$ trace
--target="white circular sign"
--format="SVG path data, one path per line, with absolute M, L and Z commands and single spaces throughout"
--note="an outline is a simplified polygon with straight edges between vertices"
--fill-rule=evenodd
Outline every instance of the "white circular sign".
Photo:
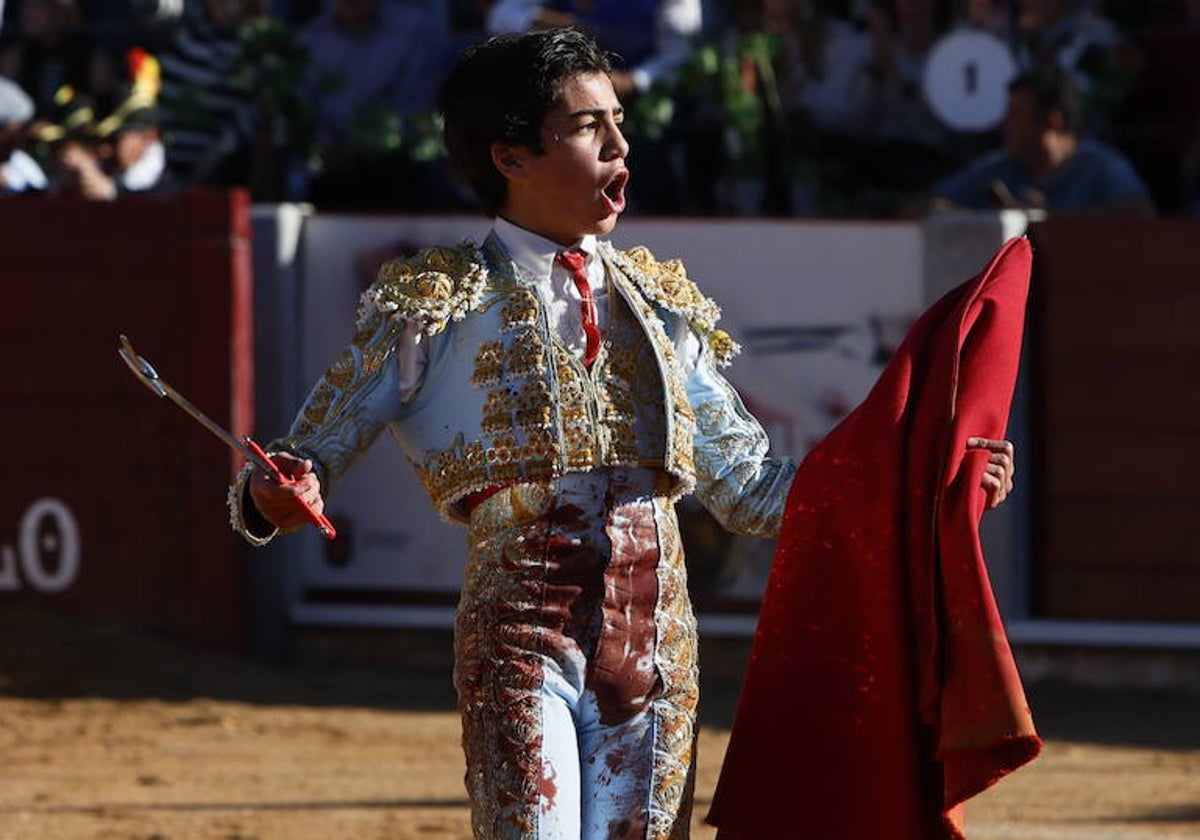
M 951 129 L 967 132 L 989 130 L 999 125 L 1004 115 L 1008 96 L 1007 87 L 1017 73 L 1017 65 L 1008 47 L 1000 38 L 984 32 L 963 30 L 949 34 L 935 44 L 927 59 L 924 75 L 924 95 L 937 117 Z

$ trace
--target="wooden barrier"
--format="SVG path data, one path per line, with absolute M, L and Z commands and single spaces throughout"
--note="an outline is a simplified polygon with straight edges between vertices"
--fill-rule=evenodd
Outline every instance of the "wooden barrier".
M 1033 227 L 1036 278 L 1030 336 L 1037 379 L 1032 403 L 1035 476 L 1034 612 L 1037 617 L 1186 622 L 1200 621 L 1200 481 L 1196 480 L 1200 452 L 1200 223 L 1192 221 L 1070 219 L 1056 218 Z
M 253 413 L 250 217 L 244 194 L 190 193 L 98 204 L 38 198 L 0 200 L 0 439 L 5 443 L 0 480 L 0 606 L 31 604 L 158 629 L 209 646 L 246 649 L 246 623 L 254 621 L 238 544 L 227 528 L 223 501 L 236 458 L 174 406 L 149 394 L 116 356 L 117 334 L 125 331 L 167 379 L 214 419 L 240 434 L 250 430 Z M 1059 219 L 1033 226 L 1037 277 L 1030 325 L 1032 470 L 1034 532 L 1031 618 L 1200 622 L 1200 485 L 1193 476 L 1200 457 L 1200 289 L 1196 264 L 1200 227 L 1195 221 Z M 271 609 L 272 634 L 286 633 L 286 603 Z M 274 565 L 262 589 L 281 599 Z M 259 319 L 289 318 L 274 303 Z
M 5 443 L 0 491 L 0 605 L 34 604 L 73 614 L 107 618 L 164 631 L 207 646 L 230 649 L 242 646 L 243 588 L 235 541 L 227 526 L 223 500 L 234 462 L 232 453 L 167 400 L 157 398 L 137 381 L 116 354 L 118 333 L 125 332 L 164 377 L 209 416 L 240 434 L 248 431 L 252 419 L 250 222 L 248 199 L 243 193 L 199 193 L 125 199 L 109 204 L 39 198 L 0 200 L 0 287 L 4 288 L 0 319 L 0 439 Z

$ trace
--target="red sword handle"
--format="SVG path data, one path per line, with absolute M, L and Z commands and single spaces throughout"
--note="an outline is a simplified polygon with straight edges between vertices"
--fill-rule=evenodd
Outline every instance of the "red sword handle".
M 243 438 L 243 443 L 271 469 L 273 478 L 280 486 L 293 486 L 298 482 L 284 475 L 272 461 L 258 443 L 248 436 Z M 332 540 L 336 537 L 337 533 L 333 525 L 323 514 L 318 512 L 301 498 L 297 497 L 297 502 L 303 509 L 306 517 L 319 531 L 327 539 Z

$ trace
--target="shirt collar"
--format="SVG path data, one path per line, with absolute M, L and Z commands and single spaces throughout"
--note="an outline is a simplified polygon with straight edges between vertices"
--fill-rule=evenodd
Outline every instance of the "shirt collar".
M 554 266 L 554 259 L 557 252 L 565 249 L 561 245 L 496 215 L 493 226 L 493 232 L 503 245 L 519 270 L 541 282 L 548 281 Z M 588 255 L 589 262 L 596 253 L 597 241 L 595 235 L 587 234 L 570 247 L 581 250 Z

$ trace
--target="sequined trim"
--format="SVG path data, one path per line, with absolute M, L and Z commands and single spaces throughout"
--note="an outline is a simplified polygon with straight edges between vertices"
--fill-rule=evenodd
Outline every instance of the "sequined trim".
M 278 533 L 277 529 L 266 535 L 257 535 L 249 530 L 245 521 L 244 512 L 244 501 L 248 482 L 253 473 L 254 464 L 247 462 L 242 466 L 228 490 L 226 503 L 229 513 L 229 519 L 232 529 L 250 544 L 256 547 L 262 547 L 271 541 Z
M 518 620 L 523 613 L 534 611 L 527 584 L 539 559 L 523 549 L 522 520 L 509 520 L 509 531 L 497 533 L 494 540 L 486 540 L 474 533 L 456 618 L 454 679 L 463 726 L 463 746 L 467 759 L 466 784 L 470 798 L 473 836 L 482 840 L 535 837 L 543 736 L 538 691 L 543 678 L 538 626 Z
M 685 383 L 679 374 L 680 366 L 676 356 L 673 343 L 668 337 L 662 321 L 651 305 L 638 295 L 635 299 L 641 322 L 661 361 L 662 381 L 667 391 L 667 403 L 670 407 L 666 459 L 667 468 L 674 474 L 681 477 L 681 483 L 672 494 L 672 498 L 676 499 L 691 492 L 695 485 L 695 468 L 693 451 L 696 426 Z
M 701 293 L 695 283 L 689 279 L 681 262 L 677 260 L 658 261 L 646 246 L 638 246 L 626 251 L 620 251 L 605 243 L 601 245 L 610 258 L 642 291 L 647 298 L 673 313 L 682 315 L 695 324 L 711 330 L 720 317 L 720 308 L 710 299 Z
M 695 748 L 697 735 L 696 714 L 699 699 L 697 627 L 688 593 L 682 545 L 672 505 L 660 502 L 656 507 L 659 528 L 660 560 L 658 568 L 659 600 L 655 615 L 658 638 L 655 651 L 655 663 L 662 680 L 662 692 L 652 705 L 656 721 L 654 748 L 655 754 L 647 840 L 685 840 L 689 836 L 690 818 L 693 803 Z
M 742 351 L 742 346 L 731 337 L 725 330 L 717 329 L 709 332 L 705 336 L 715 361 L 719 367 L 728 367 L 736 356 Z
M 492 435 L 486 445 L 483 441 L 465 442 L 462 434 L 457 435 L 453 448 L 428 455 L 424 463 L 417 466 L 417 472 L 436 509 L 449 521 L 464 522 L 466 512 L 458 508 L 458 502 L 465 497 L 493 486 L 510 484 L 518 481 L 544 479 L 557 475 L 557 447 L 554 435 L 550 430 L 534 430 L 527 433 L 523 442 L 519 442 L 513 432 Z
M 686 318 L 697 330 L 706 342 L 718 367 L 727 367 L 741 350 L 741 346 L 725 331 L 714 328 L 722 313 L 719 306 L 701 292 L 696 284 L 687 277 L 685 268 L 679 260 L 658 261 L 645 246 L 638 246 L 626 251 L 617 250 L 607 243 L 602 243 L 602 249 L 612 263 L 623 271 L 648 299 L 668 311 Z
M 502 330 L 507 331 L 527 327 L 535 327 L 538 319 L 539 307 L 535 294 L 526 288 L 516 293 L 503 305 L 501 313 L 502 323 Z
M 473 243 L 465 242 L 455 248 L 432 248 L 423 250 L 414 256 L 390 261 L 381 267 L 376 282 L 361 296 L 359 311 L 360 326 L 378 313 L 397 321 L 414 324 L 424 333 L 432 335 L 444 330 L 448 322 L 460 320 L 481 303 L 489 275 L 482 255 Z

